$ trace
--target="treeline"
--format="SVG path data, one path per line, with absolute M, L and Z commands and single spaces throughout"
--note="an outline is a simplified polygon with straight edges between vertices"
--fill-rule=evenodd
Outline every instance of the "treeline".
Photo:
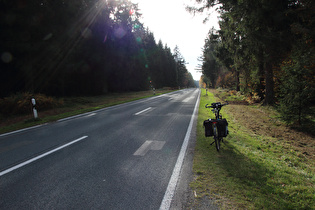
M 261 101 L 266 105 L 277 105 L 282 114 L 283 118 L 289 122 L 300 122 L 306 120 L 310 115 L 314 115 L 315 87 L 315 2 L 311 0 L 244 0 L 240 1 L 230 0 L 210 0 L 208 1 L 196 1 L 201 3 L 200 8 L 188 8 L 192 11 L 197 12 L 212 7 L 217 7 L 220 15 L 219 30 L 211 29 L 204 45 L 202 70 L 205 82 L 211 87 L 224 87 L 234 89 L 242 92 Z
M 65 1 L 43 0 L 24 1 L 16 0 L 5 0 L 0 2 L 1 17 L 0 22 L 0 53 L 1 57 L 0 64 L 0 98 L 19 92 L 41 93 L 54 96 L 89 95 L 103 94 L 107 92 L 134 91 L 165 87 L 179 87 L 195 86 L 191 74 L 186 70 L 185 62 L 177 47 L 174 52 L 160 41 L 156 42 L 153 34 L 140 21 L 141 14 L 137 5 L 129 1 L 111 0 L 69 0 Z

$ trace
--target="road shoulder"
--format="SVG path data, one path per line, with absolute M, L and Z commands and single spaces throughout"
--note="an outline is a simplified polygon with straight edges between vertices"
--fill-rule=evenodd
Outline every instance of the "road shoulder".
M 215 201 L 210 199 L 207 197 L 200 198 L 195 196 L 195 194 L 189 185 L 193 181 L 194 177 L 193 170 L 193 163 L 194 155 L 196 140 L 197 122 L 198 116 L 198 112 L 197 112 L 194 120 L 193 127 L 184 160 L 176 188 L 171 204 L 170 209 L 174 210 L 181 209 L 219 209 L 215 203 Z

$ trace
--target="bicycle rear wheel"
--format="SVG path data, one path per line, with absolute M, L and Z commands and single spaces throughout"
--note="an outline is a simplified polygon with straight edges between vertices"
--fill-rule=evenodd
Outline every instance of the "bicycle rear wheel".
M 219 136 L 218 138 L 218 132 L 217 127 L 215 124 L 213 128 L 214 134 L 215 145 L 218 152 L 220 149 L 220 140 L 221 140 Z

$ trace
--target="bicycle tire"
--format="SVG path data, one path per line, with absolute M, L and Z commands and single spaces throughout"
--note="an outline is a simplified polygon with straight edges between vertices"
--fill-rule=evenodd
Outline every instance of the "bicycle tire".
M 220 137 L 218 137 L 218 132 L 217 127 L 215 124 L 213 128 L 214 134 L 215 145 L 217 150 L 218 152 L 220 149 Z

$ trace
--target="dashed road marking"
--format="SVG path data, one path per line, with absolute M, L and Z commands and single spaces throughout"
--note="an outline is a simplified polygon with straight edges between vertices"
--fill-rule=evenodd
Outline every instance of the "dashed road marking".
M 139 112 L 135 113 L 135 115 L 138 115 L 151 109 L 153 108 L 151 107 L 148 108 L 143 110 Z

